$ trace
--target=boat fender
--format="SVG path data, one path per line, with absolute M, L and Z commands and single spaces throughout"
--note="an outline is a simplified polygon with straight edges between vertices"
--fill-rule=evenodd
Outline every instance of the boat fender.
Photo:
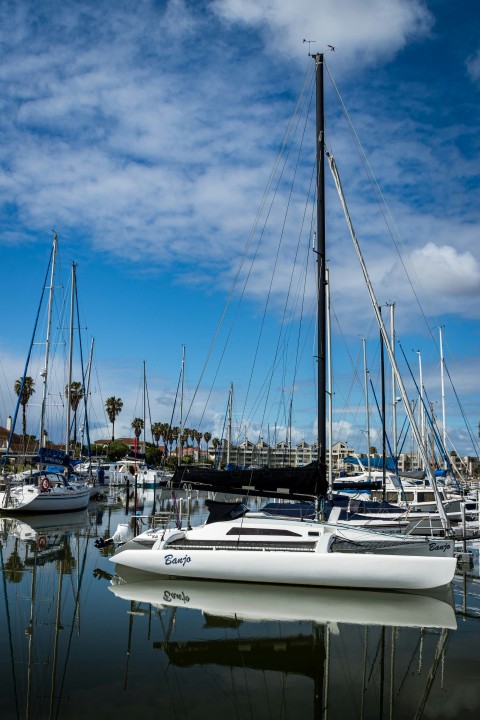
M 41 481 L 41 490 L 44 492 L 48 491 L 50 488 L 50 482 L 48 478 L 47 477 L 43 477 Z

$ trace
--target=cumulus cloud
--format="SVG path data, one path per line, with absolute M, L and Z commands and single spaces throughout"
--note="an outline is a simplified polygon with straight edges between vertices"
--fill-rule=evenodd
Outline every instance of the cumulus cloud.
M 475 53 L 467 58 L 466 65 L 468 74 L 474 83 L 478 83 L 480 79 L 480 50 L 477 50 Z
M 237 22 L 258 28 L 264 40 L 272 52 L 288 52 L 295 56 L 305 55 L 304 39 L 312 39 L 311 51 L 326 51 L 327 44 L 339 47 L 343 55 L 342 63 L 348 64 L 355 58 L 363 63 L 374 63 L 380 58 L 391 57 L 410 40 L 429 33 L 433 24 L 433 18 L 425 3 L 420 0 L 364 0 L 360 3 L 353 0 L 299 0 L 293 4 L 283 0 L 213 0 L 213 7 L 220 17 L 229 22 Z
M 480 264 L 471 252 L 459 252 L 455 247 L 446 245 L 439 246 L 431 242 L 411 252 L 410 259 L 425 296 L 427 296 L 437 312 L 450 312 L 462 302 L 466 316 L 478 317 L 478 309 L 480 293 Z
M 218 0 L 202 3 L 141 1 L 134 12 L 129 0 L 119 0 L 114 7 L 89 0 L 68 3 L 52 0 L 46 9 L 34 1 L 12 2 L 0 5 L 0 25 L 3 59 L 0 69 L 0 178 L 2 231 L 0 241 L 4 246 L 40 242 L 53 226 L 74 248 L 123 268 L 130 277 L 168 277 L 168 304 L 180 308 L 182 290 L 228 293 L 252 229 L 306 68 L 312 66 L 303 38 L 315 40 L 312 52 L 336 44 L 337 52 L 327 55 L 334 77 L 341 76 L 373 164 L 406 239 L 402 254 L 411 260 L 420 289 L 435 310 L 469 318 L 478 317 L 478 203 L 474 194 L 478 164 L 474 150 L 477 130 L 463 120 L 438 128 L 431 88 L 417 79 L 398 84 L 385 77 L 385 64 L 411 43 L 430 36 L 435 19 L 421 0 L 299 0 L 295 3 L 278 0 Z M 251 302 L 248 319 L 261 317 L 266 291 L 270 289 L 269 305 L 280 319 L 289 292 L 288 322 L 303 309 L 314 315 L 316 289 L 313 268 L 311 217 L 312 128 L 305 127 L 307 152 L 299 158 L 296 185 L 276 175 L 263 215 L 259 217 L 237 288 Z M 378 210 L 352 151 L 348 130 L 335 109 L 326 129 L 341 169 L 350 208 L 379 300 L 401 301 L 406 326 L 415 301 Z M 335 310 L 344 330 L 357 334 L 371 315 L 369 301 L 340 209 L 328 198 L 328 250 Z M 104 293 L 95 309 L 99 317 L 110 319 L 113 293 L 105 277 Z M 477 78 L 477 54 L 468 60 L 470 76 Z M 295 167 L 296 153 L 292 145 L 289 170 Z M 283 203 L 289 208 L 284 216 L 277 212 Z M 278 341 L 271 326 L 271 348 Z M 363 83 L 358 81 L 360 69 L 367 74 Z M 311 259 L 307 272 L 304 263 L 309 251 Z M 283 247 L 275 261 L 279 239 Z M 298 227 L 304 225 L 300 244 Z

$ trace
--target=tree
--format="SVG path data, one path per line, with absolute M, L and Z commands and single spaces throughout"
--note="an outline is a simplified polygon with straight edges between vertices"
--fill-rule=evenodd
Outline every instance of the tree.
M 20 557 L 18 550 L 18 538 L 16 538 L 14 548 L 12 554 L 5 563 L 5 578 L 7 582 L 16 583 L 20 583 L 22 580 L 24 575 L 23 571 L 25 566 Z
M 194 437 L 197 442 L 198 448 L 198 456 L 197 460 L 200 461 L 200 444 L 203 437 L 203 433 L 199 432 L 200 431 L 195 431 Z
M 161 435 L 163 439 L 164 449 L 164 453 L 163 457 L 166 458 L 168 454 L 168 447 L 170 427 L 169 423 L 161 423 L 160 425 L 161 431 Z
M 74 414 L 74 452 L 77 444 L 77 413 L 78 407 L 80 403 L 84 396 L 84 391 L 83 387 L 81 383 L 77 381 L 73 381 L 70 385 L 70 394 L 68 383 L 65 389 L 65 395 L 68 401 L 69 398 L 71 408 Z
M 117 441 L 113 441 L 109 443 L 106 453 L 108 460 L 114 461 L 119 460 L 126 457 L 129 450 L 128 446 L 125 444 Z
M 23 452 L 26 453 L 26 407 L 30 399 L 34 393 L 34 382 L 32 378 L 28 376 L 22 377 L 15 380 L 14 391 L 20 399 L 20 403 L 22 406 L 22 424 L 23 446 Z
M 138 444 L 138 440 L 141 434 L 144 427 L 144 422 L 142 418 L 137 417 L 132 421 L 131 426 L 133 428 L 137 442 L 137 446 Z
M 207 459 L 209 459 L 209 445 L 211 438 L 212 440 L 212 435 L 208 431 L 204 433 L 203 438 L 205 440 L 206 446 L 206 451 Z
M 151 429 L 152 435 L 155 441 L 157 447 L 158 447 L 159 441 L 159 440 L 162 435 L 163 424 L 158 422 L 156 422 L 152 424 Z
M 170 450 L 171 453 L 173 442 L 175 442 L 176 446 L 177 454 L 178 456 L 178 442 L 180 431 L 178 426 L 173 426 L 175 427 L 170 428 L 169 434 Z
M 218 448 L 220 444 L 220 440 L 216 437 L 212 439 L 212 444 L 214 448 L 215 456 L 215 461 L 216 463 L 217 448 Z
M 369 448 L 369 451 L 370 455 L 376 455 L 377 453 L 377 448 L 374 446 L 373 446 Z
M 145 454 L 145 462 L 150 466 L 158 467 L 161 463 L 163 455 L 162 451 L 156 446 L 150 443 L 147 443 Z
M 114 430 L 115 420 L 121 411 L 123 407 L 123 401 L 119 398 L 114 397 L 116 396 L 112 396 L 107 399 L 105 403 L 105 407 L 109 420 L 112 425 L 112 442 L 115 440 L 114 435 Z

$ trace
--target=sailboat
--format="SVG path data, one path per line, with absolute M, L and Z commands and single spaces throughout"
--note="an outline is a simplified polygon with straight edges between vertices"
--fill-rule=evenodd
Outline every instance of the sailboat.
M 452 541 L 434 542 L 397 535 L 386 537 L 379 533 L 342 526 L 332 515 L 328 521 L 250 511 L 242 502 L 226 503 L 208 500 L 210 515 L 203 526 L 152 529 L 122 544 L 110 559 L 118 565 L 167 576 L 208 580 L 224 580 L 241 582 L 395 590 L 421 590 L 438 587 L 452 582 L 456 566 Z M 324 58 L 322 53 L 314 55 L 316 78 L 317 217 L 317 236 L 318 342 L 317 358 L 318 376 L 318 454 L 316 462 L 303 468 L 256 469 L 228 471 L 178 468 L 172 481 L 173 485 L 239 494 L 299 500 L 314 499 L 319 510 L 328 488 L 326 465 L 326 370 L 325 223 L 325 162 L 323 78 Z M 347 551 L 335 552 L 337 540 L 347 541 Z
M 70 324 L 68 393 L 67 400 L 65 452 L 45 446 L 44 420 L 48 378 L 51 318 L 58 236 L 55 233 L 49 266 L 51 270 L 45 362 L 45 366 L 42 374 L 44 382 L 41 414 L 40 437 L 40 448 L 36 459 L 40 469 L 23 478 L 21 482 L 7 482 L 4 490 L 0 492 L 0 513 L 51 513 L 76 511 L 87 508 L 94 487 L 92 483 L 78 479 L 71 475 L 69 451 L 70 439 L 70 397 L 72 365 L 73 331 L 75 296 L 76 264 L 72 263 L 71 303 Z M 36 324 L 32 341 L 26 362 L 9 440 L 4 459 L 4 465 L 9 455 L 9 451 L 29 363 L 31 350 L 35 338 Z M 61 470 L 48 468 L 52 464 Z

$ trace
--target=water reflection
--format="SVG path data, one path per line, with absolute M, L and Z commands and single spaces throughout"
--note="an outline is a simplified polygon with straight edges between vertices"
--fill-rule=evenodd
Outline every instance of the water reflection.
M 155 713 L 164 719 L 245 718 L 353 718 L 478 717 L 480 703 L 477 685 L 480 651 L 480 588 L 470 576 L 459 577 L 448 591 L 421 594 L 253 585 L 160 578 L 124 569 L 115 576 L 107 553 L 94 547 L 97 537 L 109 537 L 120 523 L 128 522 L 125 497 L 114 496 L 85 512 L 39 518 L 1 518 L 0 523 L 0 550 L 2 595 L 0 617 L 1 720 L 91 717 L 134 717 Z M 138 493 L 147 512 L 149 503 L 164 512 L 174 512 L 170 499 L 160 493 L 154 497 Z M 202 512 L 203 498 L 196 498 L 195 514 Z M 478 553 L 469 574 L 478 576 Z M 143 522 L 141 509 L 136 522 Z
M 401 627 L 420 627 L 457 629 L 452 588 L 430 594 L 414 594 L 395 592 L 368 591 L 328 588 L 313 588 L 278 585 L 237 584 L 226 582 L 156 578 L 148 574 L 116 568 L 119 573 L 114 577 L 109 588 L 117 597 L 127 600 L 152 604 L 157 608 L 182 607 L 198 610 L 207 615 L 251 621 L 283 621 L 288 622 L 311 621 L 319 624 L 332 623 L 350 623 L 364 625 L 385 625 Z
M 68 665 L 69 646 L 74 629 L 80 629 L 80 595 L 86 560 L 86 542 L 82 556 L 79 547 L 80 532 L 87 541 L 92 523 L 87 510 L 73 513 L 0 518 L 0 556 L 1 564 L 13 695 L 11 703 L 1 717 L 10 717 L 9 711 L 15 709 L 15 717 L 33 718 L 42 717 L 59 717 L 61 690 Z M 66 652 L 60 653 L 60 637 L 66 622 L 69 629 Z M 7 582 L 18 586 L 15 592 L 7 592 Z M 18 630 L 22 631 L 27 644 L 19 642 Z M 64 606 L 67 592 L 70 596 L 67 610 Z

